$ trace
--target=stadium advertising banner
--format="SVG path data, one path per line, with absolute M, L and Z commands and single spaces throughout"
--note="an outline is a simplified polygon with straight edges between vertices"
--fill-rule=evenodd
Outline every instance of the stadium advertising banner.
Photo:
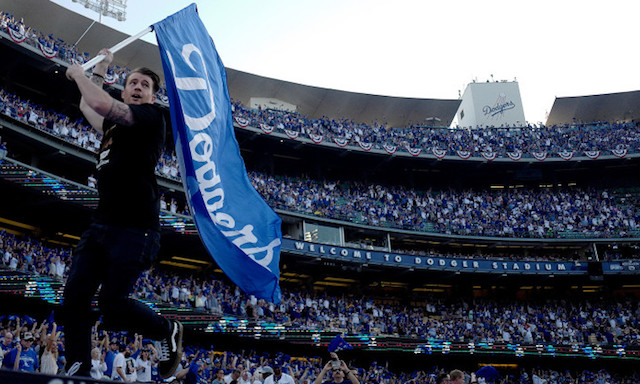
M 283 238 L 282 250 L 289 253 L 364 264 L 371 264 L 418 269 L 428 269 L 428 270 L 510 274 L 588 274 L 588 266 L 586 262 L 555 262 L 513 261 L 490 259 L 474 259 L 431 256 L 418 256 L 402 254 L 398 254 L 321 244 Z
M 640 261 L 634 260 L 620 260 L 622 261 L 610 262 L 603 262 L 603 274 L 636 274 L 640 273 Z

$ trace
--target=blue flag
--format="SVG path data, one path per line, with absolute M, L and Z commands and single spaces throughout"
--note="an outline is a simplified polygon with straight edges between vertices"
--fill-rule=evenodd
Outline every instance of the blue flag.
M 353 349 L 353 346 L 352 346 L 345 341 L 340 335 L 336 335 L 336 337 L 332 340 L 328 346 L 329 353 L 330 352 L 335 352 L 343 350 Z
M 54 311 L 53 309 L 48 317 L 44 322 L 44 324 L 49 324 L 47 325 L 52 326 L 55 321 L 54 316 Z
M 24 324 L 28 325 L 29 326 L 30 326 L 37 322 L 36 321 L 34 318 L 27 315 L 26 314 L 23 318 Z
M 233 282 L 246 292 L 275 303 L 280 302 L 281 294 L 279 284 L 279 263 L 281 239 L 281 220 L 264 201 L 249 181 L 234 133 L 230 99 L 227 87 L 225 69 L 218 55 L 213 42 L 197 13 L 196 5 L 192 4 L 184 9 L 154 25 L 161 56 L 169 100 L 177 156 L 180 163 L 184 186 L 196 226 L 205 245 L 215 261 Z

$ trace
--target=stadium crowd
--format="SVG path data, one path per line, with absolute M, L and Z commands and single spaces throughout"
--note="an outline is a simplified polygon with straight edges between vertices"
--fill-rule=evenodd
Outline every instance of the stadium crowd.
M 636 298 L 616 298 L 604 301 L 552 299 L 523 302 L 515 299 L 502 301 L 477 298 L 446 299 L 434 296 L 426 298 L 422 306 L 405 305 L 399 301 L 394 304 L 375 303 L 373 299 L 348 296 L 335 296 L 322 292 L 292 291 L 283 289 L 282 302 L 276 305 L 243 293 L 236 287 L 210 276 L 186 276 L 150 269 L 139 278 L 134 293 L 135 298 L 153 302 L 169 304 L 194 311 L 237 316 L 257 321 L 271 321 L 302 329 L 320 329 L 357 334 L 387 335 L 458 342 L 482 342 L 530 344 L 541 343 L 561 344 L 640 345 L 640 304 Z M 63 248 L 50 248 L 35 240 L 20 238 L 2 231 L 0 235 L 0 250 L 3 254 L 2 265 L 10 269 L 64 280 L 71 260 L 71 251 Z
M 385 226 L 450 234 L 517 237 L 559 237 L 562 232 L 579 232 L 595 237 L 628 236 L 630 231 L 636 231 L 638 222 L 638 210 L 632 205 L 622 205 L 607 191 L 573 190 L 538 190 L 516 189 L 489 191 L 417 191 L 398 186 L 391 187 L 357 182 L 316 181 L 303 178 L 279 177 L 253 172 L 248 172 L 255 187 L 271 206 L 285 210 L 301 212 L 376 226 Z
M 405 229 L 463 235 L 554 238 L 562 236 L 562 232 L 579 233 L 594 237 L 625 237 L 637 230 L 639 212 L 633 205 L 623 205 L 608 191 L 593 191 L 574 189 L 564 191 L 514 189 L 499 191 L 416 191 L 397 186 L 369 185 L 352 181 L 321 181 L 249 172 L 252 183 L 270 205 L 276 208 L 376 226 L 386 226 Z M 25 100 L 0 88 L 0 111 L 10 117 L 96 153 L 102 136 L 81 120 L 73 120 Z M 166 148 L 159 161 L 156 170 L 159 175 L 178 180 L 180 176 L 174 151 Z M 186 205 L 172 207 L 171 202 L 166 202 L 169 210 L 185 214 Z
M 599 200 L 592 192 L 581 191 L 577 193 L 525 191 L 502 193 L 446 192 L 434 193 L 429 196 L 418 191 L 393 190 L 380 186 L 352 184 L 341 190 L 341 184 L 317 182 L 275 177 L 253 173 L 253 182 L 270 203 L 280 208 L 296 210 L 349 221 L 354 220 L 376 226 L 388 225 L 396 228 L 425 230 L 453 234 L 519 237 L 558 237 L 561 232 L 587 233 L 595 237 L 624 236 L 636 230 L 637 214 L 632 208 L 617 206 L 606 196 Z M 295 113 L 267 110 L 251 110 L 234 101 L 234 113 L 239 117 L 250 119 L 255 126 L 265 124 L 292 131 L 351 140 L 409 146 L 429 146 L 460 151 L 487 152 L 486 143 L 509 152 L 535 150 L 556 151 L 565 150 L 588 151 L 637 147 L 638 127 L 632 123 L 616 124 L 602 123 L 553 129 L 531 127 L 514 129 L 485 128 L 481 130 L 450 130 L 438 128 L 411 127 L 406 129 L 388 128 L 382 125 L 368 126 L 344 120 L 312 120 Z M 101 136 L 81 119 L 74 119 L 23 99 L 0 88 L 0 110 L 6 115 L 94 152 L 98 149 Z M 3 27 L 16 29 L 30 37 L 33 44 L 53 44 L 69 61 L 85 59 L 88 54 L 71 55 L 73 48 L 54 38 L 33 31 L 3 12 L 2 19 Z M 166 149 L 157 165 L 157 174 L 176 180 L 181 179 L 173 150 Z M 359 203 L 354 206 L 339 202 L 355 200 Z
M 337 140 L 357 146 L 361 143 L 380 149 L 393 147 L 403 149 L 422 149 L 426 151 L 445 151 L 450 155 L 458 154 L 464 156 L 470 155 L 493 154 L 504 157 L 508 154 L 521 154 L 526 157 L 548 155 L 590 152 L 592 156 L 596 156 L 595 152 L 608 153 L 614 151 L 638 152 L 640 148 L 640 130 L 636 122 L 601 122 L 545 126 L 541 124 L 518 127 L 466 127 L 459 129 L 425 126 L 417 123 L 408 127 L 391 127 L 383 122 L 369 124 L 355 122 L 349 119 L 321 118 L 311 118 L 295 112 L 274 110 L 250 109 L 236 100 L 233 104 L 234 117 L 245 119 L 254 127 L 267 126 L 282 132 L 294 132 L 315 140 L 319 137 L 328 141 Z M 75 46 L 53 36 L 37 31 L 11 15 L 3 11 L 0 15 L 0 25 L 5 31 L 13 30 L 26 37 L 26 43 L 38 48 L 45 47 L 66 63 L 86 62 L 91 56 L 88 52 L 80 53 Z M 114 66 L 109 70 L 107 83 L 123 85 L 130 68 Z M 167 104 L 166 89 L 162 86 L 157 98 Z
M 292 132 L 304 135 L 317 142 L 321 136 L 323 141 L 339 141 L 356 147 L 362 143 L 381 149 L 393 147 L 403 149 L 409 148 L 430 151 L 446 151 L 447 155 L 477 156 L 493 154 L 505 158 L 508 153 L 515 154 L 519 153 L 529 157 L 533 154 L 545 153 L 549 155 L 572 152 L 579 153 L 597 151 L 606 152 L 616 150 L 626 150 L 636 153 L 640 148 L 640 131 L 636 122 L 621 123 L 598 122 L 583 124 L 568 124 L 559 126 L 529 125 L 521 127 L 480 127 L 452 128 L 415 125 L 408 127 L 390 127 L 385 124 L 372 124 L 358 123 L 348 119 L 332 119 L 328 117 L 315 119 L 304 116 L 299 113 L 274 110 L 249 109 L 236 100 L 233 105 L 234 116 L 247 120 L 252 127 L 268 127 L 267 130 L 276 129 L 282 133 Z
M 39 49 L 45 57 L 52 59 L 58 59 L 68 64 L 81 63 L 88 61 L 91 57 L 89 52 L 80 52 L 75 44 L 68 43 L 52 34 L 45 34 L 25 24 L 22 18 L 19 19 L 6 12 L 0 12 L 0 30 L 6 33 L 9 33 L 11 37 L 27 44 L 34 48 Z M 108 76 L 108 83 L 113 84 L 124 85 L 127 73 L 129 73 L 131 69 L 127 67 L 121 67 L 114 63 L 110 69 Z
M 365 185 L 355 182 L 317 181 L 267 175 L 251 172 L 253 183 L 269 204 L 278 208 L 371 225 L 461 235 L 553 238 L 579 235 L 591 237 L 625 237 L 637 233 L 638 211 L 631 205 L 622 205 L 607 191 L 572 190 L 568 191 L 528 190 L 490 191 L 416 191 L 377 185 Z M 475 130 L 452 130 L 428 127 L 390 128 L 382 124 L 369 126 L 346 120 L 310 119 L 296 113 L 268 110 L 252 110 L 235 101 L 233 106 L 236 116 L 250 120 L 254 126 L 267 125 L 285 130 L 370 143 L 428 147 L 457 151 L 484 152 L 502 150 L 507 152 L 546 151 L 603 151 L 623 148 L 637 150 L 638 128 L 635 123 L 610 124 L 606 123 L 579 126 L 553 127 L 486 128 Z M 0 89 L 0 109 L 4 114 L 82 147 L 95 152 L 102 136 L 80 119 L 72 119 Z M 32 46 L 51 46 L 68 62 L 86 60 L 88 53 L 80 54 L 71 46 L 52 36 L 48 36 L 33 30 L 6 13 L 2 13 L 2 26 L 25 35 Z M 157 174 L 176 180 L 181 179 L 173 150 L 166 149 L 157 166 Z M 166 201 L 169 211 L 188 214 L 184 205 L 180 208 Z M 119 78 L 126 77 L 127 69 L 113 67 Z
M 525 344 L 545 343 L 560 344 L 640 345 L 640 307 L 637 299 L 618 299 L 606 302 L 556 300 L 530 301 L 478 299 L 460 298 L 455 300 L 429 297 L 423 306 L 409 306 L 398 303 L 393 305 L 375 303 L 372 299 L 284 290 L 282 302 L 277 305 L 245 295 L 238 289 L 216 281 L 171 276 L 157 271 L 150 271 L 138 281 L 135 294 L 140 299 L 170 303 L 177 306 L 220 314 L 229 314 L 254 320 L 273 321 L 304 329 L 320 329 L 359 334 L 385 335 L 464 342 L 520 343 Z
M 637 231 L 638 211 L 632 206 L 622 206 L 606 191 L 513 190 L 484 192 L 416 191 L 398 187 L 392 188 L 380 185 L 367 185 L 356 182 L 317 181 L 290 177 L 277 177 L 256 172 L 249 172 L 252 182 L 268 203 L 277 208 L 372 225 L 454 234 L 517 237 L 559 237 L 562 232 L 576 232 L 595 237 L 628 236 L 630 231 Z M 0 109 L 5 115 L 33 126 L 82 147 L 95 152 L 99 146 L 100 135 L 81 120 L 72 121 L 69 117 L 49 111 L 0 89 Z M 157 166 L 157 174 L 174 179 L 180 178 L 175 154 L 166 148 Z
M 538 343 L 569 344 L 640 345 L 640 307 L 636 299 L 577 302 L 557 299 L 540 302 L 503 301 L 461 298 L 454 301 L 429 298 L 422 307 L 376 303 L 371 299 L 285 291 L 282 303 L 276 305 L 248 296 L 221 280 L 179 276 L 151 269 L 139 279 L 135 293 L 137 298 L 168 303 L 184 308 L 289 324 L 299 328 L 460 341 L 533 344 Z M 269 203 L 278 208 L 369 224 L 456 234 L 553 237 L 564 231 L 587 233 L 597 236 L 624 236 L 637 229 L 638 213 L 633 207 L 621 205 L 609 191 L 540 191 L 522 190 L 491 192 L 416 191 L 350 182 L 316 181 L 251 173 L 252 182 Z M 345 119 L 312 119 L 297 113 L 268 110 L 252 110 L 234 101 L 234 115 L 249 120 L 254 127 L 264 125 L 313 137 L 374 145 L 378 149 L 390 146 L 474 153 L 548 153 L 623 150 L 638 151 L 640 137 L 636 123 L 597 123 L 560 126 L 490 127 L 455 129 L 417 126 L 396 129 L 383 124 L 364 124 Z M 259 355 L 254 351 L 237 353 L 188 346 L 176 375 L 188 382 L 223 382 L 262 383 L 270 372 L 284 370 L 299 383 L 310 383 L 320 376 L 323 367 L 321 358 Z M 64 372 L 64 333 L 52 322 L 41 322 L 13 315 L 1 317 L 0 348 L 4 368 L 53 373 Z M 153 382 L 155 346 L 140 335 L 99 333 L 97 324 L 94 333 L 94 377 L 117 377 L 126 382 Z M 100 135 L 83 122 L 55 113 L 0 89 L 0 109 L 4 114 L 94 152 L 100 144 Z M 20 239 L 0 231 L 2 267 L 65 280 L 72 251 L 62 248 L 50 248 L 37 241 Z M 638 383 L 640 376 L 618 377 L 606 371 L 558 372 L 547 368 L 504 375 L 500 383 Z M 77 52 L 76 47 L 50 35 L 44 35 L 8 14 L 1 13 L 0 26 L 25 36 L 27 44 L 51 52 L 66 62 L 85 62 L 90 54 Z M 374 364 L 366 368 L 353 368 L 361 383 L 434 383 L 444 370 L 437 367 L 415 372 L 393 372 L 385 365 Z M 158 164 L 157 173 L 175 179 L 180 178 L 174 154 L 167 150 Z M 113 66 L 108 81 L 122 85 L 129 69 Z M 175 213 L 180 212 L 174 199 L 163 207 Z
M 23 123 L 77 146 L 93 152 L 97 152 L 102 138 L 102 134 L 93 129 L 83 118 L 74 119 L 66 115 L 53 111 L 7 91 L 0 86 L 0 112 L 6 116 Z M 180 180 L 177 160 L 173 151 L 165 148 L 156 167 L 156 174 L 176 180 Z
M 186 384 L 208 383 L 219 384 L 232 382 L 246 384 L 269 384 L 288 376 L 296 383 L 302 384 L 340 382 L 344 373 L 330 367 L 328 356 L 313 356 L 292 356 L 281 353 L 260 353 L 255 350 L 227 351 L 216 350 L 213 345 L 207 348 L 200 345 L 185 345 L 182 360 L 175 373 L 175 378 Z M 0 357 L 3 369 L 64 375 L 67 367 L 64 346 L 64 330 L 55 324 L 52 313 L 48 319 L 38 322 L 29 316 L 7 315 L 0 316 Z M 92 333 L 93 346 L 91 377 L 98 379 L 111 379 L 115 381 L 148 383 L 160 381 L 157 372 L 156 346 L 142 335 L 131 335 L 125 332 L 108 332 L 103 329 L 101 323 L 97 320 Z M 560 371 L 538 368 L 499 372 L 495 377 L 478 372 L 480 382 L 508 384 L 585 384 L 590 383 L 626 384 L 637 383 L 640 378 L 636 372 L 625 376 L 610 373 L 606 370 L 568 370 Z M 449 373 L 443 367 L 432 366 L 410 372 L 396 370 L 387 362 L 362 363 L 362 367 L 356 366 L 352 360 L 343 361 L 346 368 L 355 380 L 364 384 L 441 384 L 443 378 L 463 377 L 468 382 L 477 373 L 454 370 Z

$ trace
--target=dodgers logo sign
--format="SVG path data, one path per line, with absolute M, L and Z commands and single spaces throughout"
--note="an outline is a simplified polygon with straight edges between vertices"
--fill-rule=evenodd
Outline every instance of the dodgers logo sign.
M 162 59 L 169 100 L 176 150 L 181 167 L 183 182 L 194 219 L 203 242 L 218 265 L 245 292 L 275 303 L 280 302 L 279 273 L 279 258 L 281 242 L 281 220 L 250 184 L 234 133 L 230 99 L 228 94 L 225 69 L 218 55 L 212 40 L 198 16 L 195 3 L 154 25 Z
M 484 116 L 492 118 L 498 115 L 503 116 L 504 112 L 515 108 L 515 103 L 511 100 L 507 100 L 505 93 L 500 93 L 498 98 L 493 106 L 487 105 L 484 106 L 483 109 Z

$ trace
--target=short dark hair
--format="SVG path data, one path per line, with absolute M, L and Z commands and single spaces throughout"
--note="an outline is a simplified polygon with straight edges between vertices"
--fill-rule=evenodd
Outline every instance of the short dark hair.
M 438 375 L 436 380 L 436 384 L 441 384 L 446 382 L 446 380 L 449 376 L 449 374 L 445 373 L 441 373 L 443 374 Z
M 158 75 L 152 70 L 146 67 L 138 67 L 130 72 L 130 74 L 135 73 L 139 73 L 148 76 L 152 79 L 153 83 L 153 92 L 156 93 L 159 91 L 160 87 L 160 79 Z M 127 76 L 127 80 L 128 82 L 128 78 Z

